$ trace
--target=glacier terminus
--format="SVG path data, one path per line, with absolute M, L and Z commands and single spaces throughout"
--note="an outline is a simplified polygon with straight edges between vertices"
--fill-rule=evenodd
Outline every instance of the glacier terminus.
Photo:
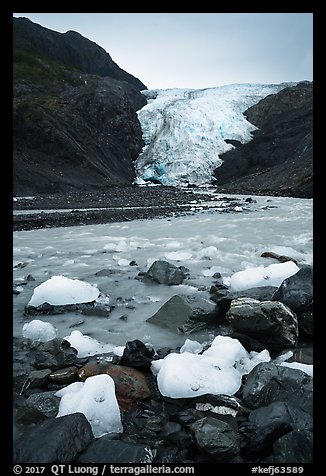
M 137 185 L 147 182 L 160 183 L 164 185 L 180 186 L 209 184 L 214 180 L 213 171 L 223 163 L 220 155 L 235 147 L 228 141 L 233 140 L 245 143 L 252 139 L 252 132 L 258 128 L 246 119 L 244 112 L 262 99 L 271 94 L 275 94 L 281 90 L 296 83 L 281 83 L 279 84 L 235 84 L 203 89 L 182 89 L 184 88 L 147 90 L 142 91 L 149 103 L 137 112 L 140 123 L 145 145 L 135 164 Z

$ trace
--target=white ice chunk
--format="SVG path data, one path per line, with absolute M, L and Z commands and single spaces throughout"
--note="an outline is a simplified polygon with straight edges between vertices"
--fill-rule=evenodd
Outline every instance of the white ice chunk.
M 88 283 L 79 280 L 67 278 L 63 276 L 53 276 L 35 288 L 33 295 L 28 304 L 36 307 L 44 303 L 47 303 L 53 305 L 61 305 L 81 303 L 92 302 L 98 297 L 100 293 L 98 289 Z
M 63 264 L 62 262 L 62 266 L 69 266 L 73 264 L 74 264 L 75 261 L 73 259 L 70 259 L 66 260 Z
M 241 359 L 241 361 L 235 364 L 235 366 L 239 372 L 243 374 L 247 374 L 250 373 L 253 368 L 257 365 L 262 362 L 270 362 L 271 358 L 268 350 L 264 348 L 264 350 L 258 353 L 259 352 L 252 351 L 249 353 L 249 357 L 244 357 L 246 358 Z
M 199 354 L 203 349 L 203 345 L 197 341 L 188 339 L 186 339 L 184 344 L 183 345 L 180 349 L 180 353 L 187 352 L 195 354 Z
M 115 385 L 113 379 L 108 375 L 102 374 L 87 378 L 85 382 L 75 382 L 56 392 L 55 395 L 61 398 L 57 418 L 66 415 L 78 412 L 83 413 L 91 425 L 94 436 L 97 438 L 109 433 L 123 433 L 120 411 L 115 394 Z
M 121 266 L 129 266 L 130 262 L 130 260 L 126 259 L 122 259 L 124 258 L 118 260 L 118 265 Z
M 57 331 L 55 327 L 49 322 L 45 322 L 40 320 L 33 320 L 23 325 L 22 333 L 24 337 L 30 339 L 34 341 L 45 342 L 49 341 L 53 339 L 57 336 Z
M 78 358 L 82 358 L 99 354 L 105 353 L 109 353 L 114 351 L 115 346 L 111 344 L 106 344 L 102 343 L 91 337 L 83 334 L 79 330 L 75 330 L 71 332 L 70 336 L 66 336 L 64 339 L 70 342 L 71 346 L 75 348 L 78 351 L 77 356 Z
M 162 395 L 172 398 L 190 398 L 206 394 L 220 394 L 232 395 L 241 387 L 241 375 L 237 370 L 231 367 L 221 368 L 218 363 L 202 355 L 196 355 L 188 352 L 185 352 L 180 354 L 172 353 L 166 356 L 157 376 L 158 387 Z
M 266 267 L 261 266 L 253 268 L 248 268 L 242 271 L 237 272 L 231 276 L 228 282 L 233 291 L 240 291 L 256 287 L 270 286 L 279 287 L 283 281 L 285 279 L 295 274 L 299 271 L 299 267 L 292 261 L 282 263 L 272 264 Z
M 305 364 L 298 362 L 283 362 L 279 365 L 282 366 L 300 370 L 308 374 L 309 376 L 313 377 L 313 365 Z
M 180 354 L 174 353 L 169 354 L 163 359 L 156 361 L 152 361 L 152 372 L 157 375 L 157 379 L 158 387 L 162 395 L 172 398 L 190 398 L 206 394 L 219 394 L 232 395 L 238 391 L 241 385 L 242 375 L 248 373 L 260 362 L 270 361 L 269 351 L 265 350 L 259 353 L 255 352 L 248 353 L 238 340 L 227 336 L 216 336 L 210 347 L 200 355 L 184 351 Z
M 214 267 L 208 268 L 201 270 L 201 274 L 206 277 L 211 277 L 216 273 L 221 271 L 221 267 L 217 266 L 212 266 Z
M 215 258 L 219 256 L 219 253 L 216 247 L 214 246 L 209 246 L 200 250 L 197 254 L 197 258 L 202 259 L 210 259 L 208 260 Z
M 239 341 L 228 336 L 218 336 L 214 338 L 214 339 L 209 349 L 202 353 L 206 357 L 213 358 L 217 361 L 219 366 L 224 367 L 230 367 L 234 365 L 234 363 L 240 361 L 241 359 L 248 358 L 249 354 Z
M 191 258 L 192 257 L 192 253 L 189 252 L 175 251 L 174 252 L 170 252 L 165 254 L 165 258 L 170 260 L 179 261 L 185 261 Z
M 115 346 L 113 349 L 113 353 L 119 357 L 123 357 L 122 356 L 124 352 L 125 346 Z
M 282 362 L 286 361 L 291 358 L 294 354 L 293 351 L 289 351 L 291 350 L 283 352 L 274 359 L 274 363 L 277 365 L 281 364 Z

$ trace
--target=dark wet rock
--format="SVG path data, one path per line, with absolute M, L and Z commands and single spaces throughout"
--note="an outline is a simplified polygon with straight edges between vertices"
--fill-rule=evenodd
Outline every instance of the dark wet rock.
M 174 446 L 169 447 L 166 446 L 162 447 L 158 447 L 154 463 L 167 464 L 176 463 L 176 459 L 178 451 L 180 450 Z
M 105 318 L 109 317 L 109 315 L 113 307 L 109 306 L 101 305 L 97 303 L 93 305 L 95 306 L 81 305 L 79 309 L 81 313 L 81 314 L 89 316 L 101 317 L 105 317 Z
M 166 261 L 161 260 L 157 260 L 150 266 L 149 270 L 145 273 L 144 278 L 161 284 L 168 285 L 177 285 L 182 284 L 186 277 L 185 273 L 178 267 Z
M 55 338 L 47 342 L 40 344 L 36 353 L 35 354 L 35 365 L 37 369 L 48 369 L 55 370 L 60 369 L 71 365 L 75 363 L 77 356 L 77 350 L 71 346 L 67 340 L 59 338 Z
M 242 400 L 234 396 L 222 395 L 214 395 L 208 394 L 193 398 L 192 397 L 191 403 L 196 407 L 194 408 L 199 409 L 202 411 L 209 411 L 214 412 L 216 417 L 223 418 L 222 414 L 228 415 L 225 410 L 229 410 L 229 415 L 238 414 L 247 415 L 250 413 L 250 409 L 243 404 Z M 233 419 L 226 417 L 231 425 L 236 429 L 236 426 L 233 425 Z
M 299 314 L 298 315 L 298 321 L 299 331 L 308 336 L 313 336 L 313 326 L 314 328 L 313 321 L 313 310 L 306 310 L 308 311 L 304 311 Z
M 111 306 L 106 306 L 97 304 L 96 302 L 92 301 L 93 302 L 85 303 L 68 304 L 60 305 L 54 305 L 47 303 L 43 303 L 38 306 L 26 305 L 24 309 L 24 314 L 28 316 L 41 315 L 52 315 L 63 314 L 69 312 L 81 313 L 85 315 L 95 316 L 100 317 L 108 317 L 109 313 L 111 310 Z
M 74 462 L 79 453 L 85 449 L 91 442 L 94 438 L 90 425 L 85 416 L 79 412 L 73 414 L 47 420 L 35 427 L 29 434 L 28 439 L 24 435 L 16 440 L 13 455 L 13 461 L 16 463 L 67 463 Z
M 270 405 L 258 408 L 250 413 L 248 421 L 257 427 L 261 427 L 276 421 L 289 423 L 293 429 L 307 430 L 312 431 L 313 427 L 313 419 L 311 415 L 301 410 L 292 404 L 286 402 L 278 401 L 270 404 Z
M 51 371 L 52 370 L 44 368 L 46 369 L 38 370 L 33 370 L 30 372 L 28 377 L 29 383 L 28 387 L 31 388 L 40 388 L 45 387 L 49 380 L 49 377 L 51 373 Z
M 188 409 L 183 409 L 179 411 L 175 411 L 171 416 L 171 421 L 174 421 L 179 423 L 184 426 L 189 426 L 193 423 L 202 418 L 203 418 L 203 413 L 193 408 L 186 408 Z
M 256 352 L 260 352 L 266 349 L 266 345 L 251 337 L 245 334 L 244 334 L 237 332 L 231 331 L 233 332 L 228 333 L 228 336 L 235 339 L 239 340 L 239 341 L 248 352 L 254 351 Z
M 248 298 L 255 299 L 261 301 L 267 301 L 272 300 L 272 297 L 277 289 L 277 287 L 271 286 L 263 286 L 261 287 L 256 287 L 240 291 L 229 291 L 228 289 L 216 288 L 211 289 L 211 294 L 210 299 L 217 303 L 220 311 L 221 318 L 225 316 L 230 307 L 232 300 L 240 298 Z
M 48 392 L 37 393 L 30 395 L 26 400 L 22 406 L 18 409 L 16 417 L 18 422 L 25 424 L 37 423 L 44 420 L 48 418 L 53 418 L 57 415 L 59 407 L 60 402 L 60 398 L 56 397 L 53 392 L 46 391 Z
M 280 437 L 291 431 L 292 429 L 291 425 L 283 421 L 274 421 L 267 424 L 257 427 L 253 425 L 245 425 L 240 428 L 241 440 L 241 453 L 250 460 L 256 460 L 256 458 L 262 458 L 272 453 L 273 443 Z
M 292 261 L 296 264 L 297 264 L 297 261 L 295 259 L 288 256 L 282 255 L 280 255 L 274 252 L 269 252 L 269 251 L 267 252 L 263 252 L 261 255 L 261 257 L 271 258 L 275 259 L 281 263 Z
M 302 265 L 296 274 L 284 280 L 274 294 L 271 300 L 280 301 L 286 305 L 297 314 L 298 320 L 299 328 L 309 335 L 313 335 L 313 315 L 312 311 L 313 303 L 313 267 L 309 265 Z
M 210 300 L 196 294 L 191 295 L 176 295 L 169 299 L 154 315 L 147 319 L 148 322 L 176 331 L 179 328 L 188 323 L 192 324 L 205 323 L 210 324 L 215 321 L 216 313 L 216 306 Z
M 313 463 L 313 433 L 307 430 L 295 429 L 278 439 L 273 446 L 273 462 L 276 463 L 296 464 L 307 463 Z
M 277 301 L 260 301 L 249 298 L 240 298 L 232 300 L 230 308 L 225 317 L 235 330 L 248 335 L 261 342 L 270 350 L 277 351 L 289 347 L 295 347 L 298 339 L 298 325 L 296 315 L 285 305 Z
M 29 385 L 29 376 L 33 368 L 29 363 L 19 362 L 19 361 L 13 363 L 13 384 L 14 390 L 20 393 L 23 393 L 25 387 Z
M 48 376 L 49 380 L 51 383 L 55 383 L 61 385 L 67 385 L 78 380 L 78 368 L 75 366 L 71 366 L 63 368 L 62 368 L 53 372 Z
M 211 456 L 214 461 L 219 462 L 226 462 L 240 453 L 240 442 L 238 434 L 234 431 L 230 425 L 220 420 L 210 417 L 206 417 L 197 421 L 190 426 L 192 432 L 193 432 L 195 441 L 198 447 L 205 453 Z
M 100 277 L 107 276 L 111 276 L 113 274 L 119 274 L 121 271 L 117 269 L 107 268 L 109 269 L 105 268 L 95 273 L 96 276 Z
M 250 408 L 254 409 L 268 405 L 274 402 L 280 401 L 289 403 L 306 412 L 311 415 L 313 410 L 313 378 L 304 373 L 303 371 L 283 366 L 278 366 L 273 363 L 268 363 L 264 362 L 257 365 L 248 375 L 244 384 L 242 394 L 244 403 Z
M 143 370 L 149 369 L 155 353 L 154 349 L 149 349 L 144 343 L 137 339 L 126 342 L 125 348 L 122 356 L 120 360 L 120 364 L 126 366 L 136 368 Z
M 92 442 L 84 452 L 78 457 L 77 462 L 80 463 L 100 463 L 125 464 L 127 463 L 131 464 L 152 463 L 156 453 L 155 449 L 148 445 L 142 444 L 132 444 L 122 441 L 116 440 L 112 440 L 109 435 L 104 435 L 104 436 Z

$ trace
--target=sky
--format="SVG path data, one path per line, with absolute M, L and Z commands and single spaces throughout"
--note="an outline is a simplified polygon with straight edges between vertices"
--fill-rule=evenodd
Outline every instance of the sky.
M 150 89 L 185 88 L 205 88 L 237 83 L 279 83 L 287 81 L 313 80 L 313 13 L 14 13 L 14 17 L 26 17 L 44 27 L 63 33 L 69 30 L 73 30 L 101 46 L 121 68 L 139 79 Z

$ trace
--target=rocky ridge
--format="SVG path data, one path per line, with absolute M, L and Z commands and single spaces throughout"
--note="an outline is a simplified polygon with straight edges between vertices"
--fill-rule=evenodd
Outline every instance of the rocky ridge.
M 242 145 L 233 140 L 234 149 L 222 155 L 223 164 L 215 170 L 216 184 L 222 192 L 235 193 L 253 193 L 257 195 L 270 195 L 291 196 L 305 198 L 313 197 L 313 82 L 300 82 L 295 86 L 286 88 L 279 92 L 268 96 L 244 112 L 249 122 L 257 126 L 258 130 L 253 132 L 253 139 L 249 142 Z
M 138 156 L 143 146 L 141 129 L 136 113 L 147 101 L 140 91 L 147 88 L 138 79 L 119 68 L 102 48 L 75 32 L 59 33 L 42 27 L 25 18 L 14 18 L 14 61 L 13 65 L 14 83 L 13 126 L 13 193 L 20 196 L 38 193 L 60 193 L 75 190 L 99 190 L 114 185 L 131 184 L 135 176 L 133 162 Z

